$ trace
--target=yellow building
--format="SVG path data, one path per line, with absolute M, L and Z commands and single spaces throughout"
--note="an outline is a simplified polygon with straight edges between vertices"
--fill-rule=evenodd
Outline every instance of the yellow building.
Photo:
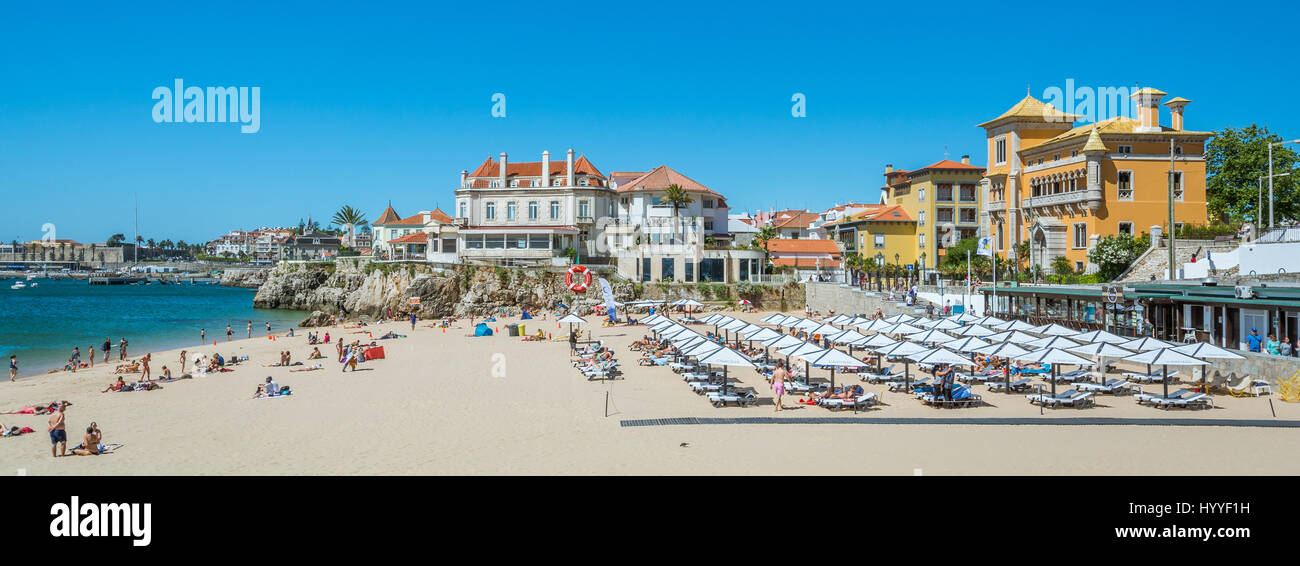
M 1014 257 L 1017 244 L 1030 241 L 1030 263 L 1050 273 L 1053 258 L 1066 257 L 1077 272 L 1096 272 L 1097 266 L 1090 264 L 1087 254 L 1100 238 L 1124 232 L 1136 236 L 1168 223 L 1168 176 L 1172 159 L 1175 172 L 1175 228 L 1185 223 L 1203 224 L 1207 221 L 1204 150 L 1213 133 L 1183 130 L 1183 111 L 1189 100 L 1176 98 L 1163 103 L 1171 109 L 1171 127 L 1159 126 L 1159 104 L 1166 93 L 1146 87 L 1130 95 L 1136 103 L 1137 119 L 1121 116 L 1078 127 L 1072 124 L 1082 117 L 1061 112 L 1029 95 L 999 117 L 979 125 L 986 130 L 989 168 L 985 177 L 985 212 L 997 252 L 1004 257 Z
M 841 248 L 848 253 L 855 252 L 868 259 L 875 259 L 878 265 L 912 265 L 918 262 L 919 252 L 916 243 L 917 223 L 902 206 L 894 205 L 867 205 L 867 210 L 858 212 L 838 221 L 826 224 L 827 237 L 838 242 Z
M 963 156 L 960 162 L 945 160 L 914 170 L 894 170 L 891 164 L 885 167 L 886 186 L 882 187 L 881 203 L 900 207 L 915 220 L 915 234 L 910 245 L 910 254 L 924 276 L 932 271 L 941 261 L 946 248 L 965 238 L 977 236 L 979 232 L 981 203 L 979 185 L 986 169 L 970 164 L 969 156 Z

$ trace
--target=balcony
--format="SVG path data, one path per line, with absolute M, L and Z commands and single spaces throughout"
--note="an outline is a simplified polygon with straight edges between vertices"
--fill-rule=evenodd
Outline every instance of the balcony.
M 991 201 L 985 204 L 985 211 L 992 213 L 1001 213 L 1007 211 L 1007 202 L 1004 200 L 999 200 L 997 201 Z
M 1081 204 L 1086 205 L 1088 201 L 1088 194 L 1086 190 L 1076 190 L 1060 193 L 1028 197 L 1024 199 L 1023 204 L 1024 208 L 1055 206 L 1075 204 Z
M 588 216 L 578 215 L 576 219 L 577 224 L 593 224 L 595 220 L 594 217 L 587 215 Z

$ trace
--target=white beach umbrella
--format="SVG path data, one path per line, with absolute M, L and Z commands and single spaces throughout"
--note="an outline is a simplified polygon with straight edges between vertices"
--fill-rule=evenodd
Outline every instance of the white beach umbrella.
M 981 337 L 986 337 L 996 334 L 997 332 L 981 325 L 975 324 L 970 324 L 954 331 L 951 333 L 958 336 Z
M 953 341 L 944 343 L 942 347 L 951 349 L 958 352 L 972 352 L 980 348 L 988 347 L 990 343 L 973 336 L 971 337 L 966 337 Z
M 665 318 L 656 322 L 650 326 L 650 329 L 656 333 L 662 330 L 675 326 L 682 326 L 681 324 L 665 317 Z
M 665 319 L 662 315 L 657 314 L 653 314 L 648 316 L 641 319 L 641 322 L 648 325 L 653 324 Z
M 764 342 L 786 336 L 779 332 L 768 328 L 763 328 L 756 332 L 745 337 L 747 340 L 752 341 Z
M 770 339 L 763 342 L 764 345 L 769 349 L 775 348 L 778 349 L 782 349 L 806 343 L 806 342 L 794 336 L 782 334 L 779 338 Z
M 569 332 L 572 338 L 574 324 L 587 324 L 587 321 L 581 317 L 570 312 L 560 319 L 557 320 L 557 323 L 568 323 L 570 326 Z
M 775 313 L 759 319 L 761 322 L 771 324 L 778 324 L 782 320 L 788 316 L 779 313 Z
M 999 324 L 989 325 L 990 327 L 1005 331 L 1032 331 L 1036 326 L 1017 320 L 1012 320 Z
M 852 317 L 845 315 L 841 314 L 837 315 L 823 321 L 829 324 L 834 324 L 836 325 L 843 324 L 847 321 L 852 320 Z
M 929 330 L 921 332 L 909 334 L 905 336 L 908 340 L 919 343 L 926 344 L 940 344 L 956 340 L 957 338 L 940 330 Z
M 1126 343 L 1132 341 L 1132 338 L 1119 336 L 1104 330 L 1096 330 L 1079 334 L 1071 337 L 1071 339 L 1082 342 L 1097 343 L 1120 344 Z
M 869 323 L 871 319 L 859 316 L 854 318 L 849 323 L 845 323 L 851 325 L 856 326 L 863 323 Z
M 682 355 L 696 357 L 707 354 L 722 348 L 721 345 L 711 341 L 705 340 L 704 342 L 693 345 L 688 348 L 680 350 Z
M 712 325 L 716 320 L 723 318 L 723 315 L 716 313 L 705 317 L 702 321 L 706 324 Z
M 821 335 L 826 336 L 841 333 L 842 330 L 830 324 L 823 324 L 807 331 L 809 335 Z
M 806 342 L 793 346 L 777 351 L 777 353 L 786 356 L 787 367 L 789 364 L 789 358 L 793 357 L 806 360 L 806 356 L 810 354 L 816 354 L 825 351 L 824 349 L 811 343 Z M 808 364 L 806 362 L 805 375 L 810 377 Z
M 1230 360 L 1245 359 L 1245 357 L 1226 349 L 1208 343 L 1200 342 L 1176 347 L 1173 350 L 1180 353 L 1188 355 L 1192 357 L 1204 360 Z M 1201 382 L 1205 382 L 1205 368 L 1202 368 Z
M 751 324 L 738 331 L 738 333 L 745 337 L 746 340 L 752 340 L 751 336 L 763 330 L 771 331 L 771 329 L 755 324 Z
M 896 325 L 894 323 L 890 323 L 882 319 L 874 319 L 864 323 L 860 323 L 854 326 L 860 329 L 873 332 L 878 332 Z
M 1051 365 L 1051 395 L 1056 396 L 1056 379 L 1060 364 L 1074 365 L 1082 367 L 1096 365 L 1091 361 L 1059 348 L 1043 348 L 1010 358 L 1020 361 L 1032 363 L 1045 363 Z
M 794 329 L 795 328 L 807 331 L 822 325 L 823 323 L 814 320 L 809 318 L 802 318 L 798 323 L 794 325 Z
M 907 356 L 921 352 L 927 352 L 932 349 L 910 342 L 903 341 L 891 346 L 881 347 L 876 350 L 879 355 L 882 359 L 888 357 L 898 357 L 903 358 L 905 367 L 905 388 L 910 390 L 910 361 Z
M 951 320 L 962 323 L 974 323 L 987 317 L 978 316 L 970 312 L 965 312 L 958 315 L 947 317 Z
M 673 344 L 677 347 L 679 353 L 707 341 L 707 339 L 697 334 L 686 336 L 673 340 Z
M 682 326 L 673 326 L 665 329 L 659 333 L 662 340 L 663 339 L 671 339 L 683 333 L 694 333 L 694 331 Z
M 905 323 L 898 323 L 879 331 L 882 333 L 897 335 L 904 335 L 922 332 L 925 330 Z
M 909 323 L 914 322 L 915 318 L 904 314 L 900 314 L 889 317 L 884 319 L 884 320 L 893 324 L 905 323 Z
M 995 325 L 1003 324 L 1007 321 L 993 316 L 984 316 L 982 317 L 977 317 L 976 319 L 968 321 L 970 323 L 991 327 Z
M 1009 342 L 1017 344 L 1024 345 L 1039 339 L 1038 337 L 1019 331 L 1010 331 L 984 337 L 988 342 Z
M 1177 345 L 1153 338 L 1147 337 L 1145 338 L 1135 339 L 1130 341 L 1118 344 L 1123 348 L 1139 352 L 1143 352 L 1160 349 L 1172 348 Z
M 854 344 L 859 341 L 866 340 L 867 337 L 853 330 L 847 330 L 839 334 L 829 337 L 831 341 L 837 344 L 842 344 L 846 345 L 850 344 Z
M 799 317 L 793 316 L 789 316 L 782 320 L 778 323 L 780 327 L 787 328 L 795 328 L 798 324 L 802 323 L 804 319 Z
M 1028 332 L 1049 336 L 1073 336 L 1081 333 L 1079 330 L 1066 327 L 1055 323 L 1051 323 L 1028 330 Z
M 1168 396 L 1168 366 L 1172 365 L 1179 366 L 1203 366 L 1209 363 L 1205 361 L 1176 351 L 1172 348 L 1161 348 L 1141 352 L 1121 359 L 1125 361 L 1144 363 L 1149 366 L 1158 365 L 1162 366 L 1162 381 L 1164 388 L 1164 395 Z
M 1127 356 L 1134 353 L 1110 343 L 1099 341 L 1066 348 L 1069 352 L 1081 355 L 1094 357 L 1098 359 L 1098 365 L 1101 369 L 1100 374 L 1100 382 L 1105 383 L 1105 365 L 1102 358 L 1111 358 Z
M 701 356 L 697 356 L 697 362 L 702 364 L 711 365 L 721 365 L 724 369 L 724 382 L 727 378 L 727 371 L 729 366 L 754 367 L 753 362 L 747 357 L 733 349 L 724 347 L 707 354 Z
M 959 355 L 945 348 L 942 347 L 931 351 L 912 354 L 907 357 L 920 364 L 927 364 L 938 365 L 936 364 L 974 366 L 974 362 L 970 359 Z
M 1047 336 L 1027 343 L 1024 345 L 1033 348 L 1057 348 L 1066 349 L 1078 346 L 1081 344 L 1063 336 Z
M 935 324 L 930 327 L 939 330 L 950 330 L 963 328 L 963 324 L 949 319 L 938 319 Z
M 830 367 L 830 387 L 833 389 L 835 385 L 835 370 L 838 368 L 856 368 L 865 367 L 867 364 L 856 358 L 835 349 L 830 349 L 811 357 L 805 356 L 805 361 L 813 366 L 824 367 Z
M 705 339 L 705 337 L 694 331 L 689 329 L 685 332 L 679 333 L 669 339 L 674 345 L 677 345 L 680 349 L 684 343 L 688 342 L 694 339 Z

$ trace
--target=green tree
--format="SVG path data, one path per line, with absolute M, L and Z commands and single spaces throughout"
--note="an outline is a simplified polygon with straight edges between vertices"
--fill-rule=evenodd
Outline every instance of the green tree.
M 763 265 L 766 270 L 770 263 L 770 252 L 768 248 L 768 242 L 777 238 L 779 235 L 774 226 L 766 225 L 759 228 L 754 237 L 753 242 L 754 247 L 764 252 L 764 261 Z
M 1261 220 L 1268 223 L 1269 198 L 1267 193 L 1268 179 L 1263 180 L 1263 194 L 1261 198 L 1260 177 L 1268 174 L 1268 143 L 1283 141 L 1281 137 L 1272 133 L 1265 127 L 1253 124 L 1240 129 L 1226 128 L 1219 132 L 1208 142 L 1206 151 L 1207 197 L 1209 215 L 1221 223 Z M 1296 169 L 1297 153 L 1286 145 L 1273 147 L 1273 175 L 1291 172 L 1289 177 L 1275 177 L 1273 205 L 1277 222 L 1300 218 L 1300 172 Z
M 333 223 L 343 228 L 347 236 L 346 241 L 348 245 L 355 245 L 355 229 L 359 226 L 364 226 L 368 224 L 368 221 L 363 213 L 349 205 L 345 205 L 340 210 L 336 212 L 332 219 Z
M 1105 281 L 1111 281 L 1124 272 L 1150 245 L 1150 233 L 1144 233 L 1140 238 L 1135 238 L 1127 234 L 1102 237 L 1088 254 L 1089 261 L 1098 265 L 1098 276 Z
M 673 208 L 674 229 L 678 236 L 681 236 L 679 217 L 679 210 L 690 205 L 694 200 L 685 189 L 674 183 L 668 186 L 665 190 L 665 195 L 662 200 Z
M 106 242 L 106 247 L 122 247 L 126 237 L 122 234 L 118 233 L 110 236 Z
M 1074 274 L 1074 270 L 1072 262 L 1066 256 L 1057 256 L 1052 259 L 1050 264 L 1053 272 L 1056 276 L 1058 282 L 1064 282 L 1064 276 Z
M 967 271 L 967 252 L 970 252 L 970 270 L 975 276 L 983 277 L 991 273 L 991 265 L 988 257 L 977 254 L 979 237 L 969 237 L 960 240 L 951 246 L 947 247 L 943 259 L 938 267 L 940 271 L 954 278 L 964 278 Z

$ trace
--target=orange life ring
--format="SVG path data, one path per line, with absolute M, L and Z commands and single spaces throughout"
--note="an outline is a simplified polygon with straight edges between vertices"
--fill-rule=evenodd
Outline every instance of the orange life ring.
M 592 274 L 590 270 L 584 266 L 580 265 L 574 265 L 567 270 L 565 276 L 565 282 L 567 287 L 571 290 L 578 293 L 583 293 L 592 285 Z

